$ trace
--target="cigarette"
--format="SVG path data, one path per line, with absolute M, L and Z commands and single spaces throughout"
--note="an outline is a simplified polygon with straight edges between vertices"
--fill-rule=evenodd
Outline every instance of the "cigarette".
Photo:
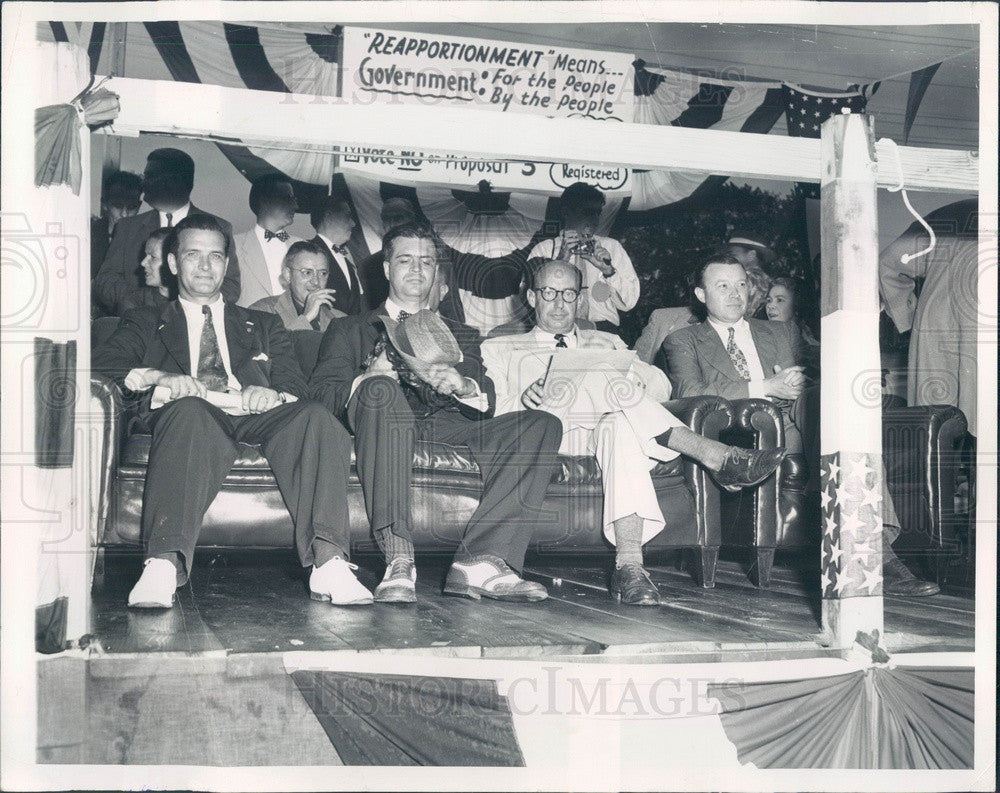
M 544 387 L 552 365 L 555 356 L 553 353 L 550 357 L 544 374 L 541 380 L 542 387 Z

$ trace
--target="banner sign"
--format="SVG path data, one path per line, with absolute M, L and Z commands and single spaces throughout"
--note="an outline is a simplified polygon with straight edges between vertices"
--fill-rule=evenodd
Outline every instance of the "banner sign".
M 343 66 L 343 96 L 354 103 L 448 105 L 558 117 L 573 117 L 632 122 L 633 96 L 633 55 L 627 54 L 573 49 L 417 33 L 347 27 L 344 31 Z
M 340 170 L 351 171 L 392 183 L 420 183 L 472 189 L 481 180 L 487 180 L 496 191 L 538 192 L 557 195 L 574 182 L 584 181 L 595 186 L 605 193 L 631 193 L 631 172 L 629 168 L 586 164 L 570 164 L 517 161 L 468 159 L 450 155 L 436 155 L 430 159 L 420 151 L 396 151 L 384 148 L 366 147 L 341 147 Z

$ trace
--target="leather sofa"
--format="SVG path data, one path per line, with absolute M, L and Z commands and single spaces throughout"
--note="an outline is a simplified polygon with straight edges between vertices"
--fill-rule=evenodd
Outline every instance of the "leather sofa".
M 954 500 L 960 453 L 958 446 L 967 431 L 967 421 L 959 409 L 947 405 L 907 407 L 899 397 L 885 397 L 882 405 L 882 445 L 888 485 L 903 531 L 892 547 L 899 553 L 918 553 L 930 563 L 939 582 L 948 559 L 958 552 L 961 521 L 955 513 Z M 767 587 L 776 549 L 820 549 L 822 520 L 818 493 L 807 490 L 810 473 L 803 454 L 788 455 L 781 467 L 780 474 L 752 491 L 722 495 L 723 545 L 749 548 L 754 555 L 751 576 L 758 587 Z M 725 441 L 752 448 L 774 448 L 784 443 L 780 411 L 766 399 L 733 400 L 733 426 L 722 435 Z
M 121 391 L 115 383 L 96 375 L 92 379 L 92 408 L 102 426 L 97 531 L 98 557 L 108 547 L 141 546 L 140 519 L 150 435 L 130 431 L 131 421 L 123 410 Z M 199 547 L 264 549 L 292 547 L 292 525 L 270 469 L 257 446 L 241 444 L 236 462 L 206 514 Z M 412 515 L 415 547 L 419 550 L 448 550 L 457 546 L 465 524 L 476 507 L 481 490 L 478 468 L 466 448 L 418 441 L 413 462 Z M 701 468 L 681 458 L 658 466 L 651 472 L 666 521 L 665 530 L 646 547 L 651 549 L 692 548 L 696 550 L 696 575 L 702 586 L 712 587 L 721 538 L 719 489 Z M 603 492 L 599 470 L 593 457 L 562 457 L 560 469 L 549 488 L 544 506 L 548 515 L 531 543 L 535 551 L 611 553 L 601 530 Z M 694 431 L 715 439 L 732 424 L 733 415 L 727 400 L 714 397 L 699 397 L 671 402 L 668 407 Z M 376 549 L 366 516 L 362 493 L 353 462 L 348 491 L 353 550 L 364 551 Z

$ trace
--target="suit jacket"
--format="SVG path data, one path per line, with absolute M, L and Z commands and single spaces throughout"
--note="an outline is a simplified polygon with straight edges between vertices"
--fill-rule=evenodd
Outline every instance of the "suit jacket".
M 117 223 L 106 255 L 92 286 L 93 293 L 101 304 L 114 315 L 121 315 L 124 310 L 123 298 L 139 290 L 144 283 L 137 272 L 143 255 L 145 242 L 151 233 L 160 227 L 158 210 L 151 210 L 132 217 L 123 218 Z M 229 261 L 222 288 L 223 299 L 228 303 L 235 303 L 240 295 L 240 267 L 233 239 L 231 225 L 223 219 L 216 217 L 226 234 L 229 242 Z M 188 214 L 210 214 L 192 205 Z
M 102 216 L 98 217 L 91 217 L 90 221 L 91 239 L 90 243 L 91 249 L 91 279 L 93 280 L 97 275 L 108 251 L 110 241 L 108 229 L 109 222 L 107 217 Z
M 124 389 L 124 379 L 133 368 L 148 367 L 175 374 L 192 375 L 186 320 L 182 309 L 176 300 L 161 308 L 142 307 L 126 312 L 114 334 L 99 348 L 93 351 L 92 370 L 113 378 Z M 260 385 L 303 398 L 307 397 L 307 384 L 295 357 L 289 337 L 277 317 L 226 303 L 224 323 L 232 371 L 242 386 Z M 148 412 L 151 391 L 141 396 L 140 414 Z
M 536 350 L 554 350 L 553 345 L 547 340 L 540 340 L 532 330 L 524 334 L 503 336 L 488 339 L 482 343 L 482 355 L 487 374 L 494 384 L 496 395 L 496 405 L 495 414 L 499 415 L 524 409 L 520 399 L 525 389 L 545 374 L 546 363 L 530 353 Z M 626 343 L 614 334 L 576 326 L 578 349 L 628 350 Z M 636 361 L 633 367 L 636 373 L 646 384 L 649 394 L 658 402 L 666 402 L 671 396 L 670 384 L 663 372 L 640 361 Z
M 322 339 L 317 362 L 309 382 L 311 398 L 321 401 L 337 417 L 346 418 L 345 412 L 354 379 L 362 373 L 362 363 L 374 349 L 380 337 L 380 324 L 387 315 L 383 305 L 358 315 L 348 316 L 331 322 Z M 470 419 L 479 420 L 492 415 L 495 402 L 495 393 L 492 381 L 486 375 L 481 358 L 479 334 L 474 329 L 443 316 L 459 346 L 464 359 L 454 367 L 461 375 L 473 379 L 488 398 L 489 410 L 483 414 L 454 400 L 451 406 L 443 409 L 455 410 Z M 420 403 L 413 388 L 403 387 L 408 401 L 418 419 L 443 408 Z
M 748 398 L 748 382 L 740 378 L 717 332 L 706 321 L 676 330 L 664 339 L 663 346 L 667 361 L 667 373 L 673 386 L 675 398 L 704 395 L 713 395 L 731 399 Z M 785 367 L 804 363 L 805 354 L 803 341 L 795 323 L 748 319 L 751 333 L 766 378 L 773 374 L 775 365 Z
M 302 315 L 297 310 L 290 293 L 287 289 L 280 295 L 263 298 L 252 305 L 249 309 L 279 316 L 286 330 L 290 331 L 301 330 L 314 330 L 312 324 Z M 319 326 L 319 331 L 325 331 L 332 319 L 347 316 L 344 312 L 322 305 L 318 314 Z
M 328 262 L 329 276 L 326 286 L 335 290 L 334 303 L 334 308 L 343 315 L 354 315 L 370 309 L 367 280 L 362 276 L 362 265 L 365 259 L 361 252 L 360 247 L 350 240 L 345 244 L 350 256 L 356 267 L 361 287 L 365 291 L 358 295 L 353 295 L 348 281 L 328 245 L 318 234 L 311 241 L 323 250 Z
M 234 236 L 235 247 L 239 260 L 241 291 L 237 304 L 247 308 L 262 299 L 274 295 L 273 288 L 265 257 L 255 230 L 251 228 Z M 290 236 L 285 245 L 286 249 L 299 239 Z
M 680 328 L 699 322 L 689 307 L 667 307 L 656 309 L 652 312 L 646 326 L 634 346 L 639 358 L 647 363 L 653 364 L 657 355 L 661 350 L 663 342 L 667 335 Z

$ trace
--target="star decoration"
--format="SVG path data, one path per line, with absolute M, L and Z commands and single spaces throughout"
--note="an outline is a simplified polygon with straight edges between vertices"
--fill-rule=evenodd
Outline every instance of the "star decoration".
M 862 491 L 862 499 L 860 506 L 870 506 L 876 511 L 882 500 L 881 488 L 872 488 L 867 488 Z
M 823 572 L 821 576 L 821 591 L 825 594 L 829 590 L 832 583 L 832 579 L 828 576 L 826 572 Z
M 845 533 L 853 534 L 865 526 L 864 522 L 858 519 L 857 515 L 850 514 L 842 511 L 840 517 L 840 528 L 842 533 L 847 532 Z
M 815 124 L 813 124 L 812 127 L 813 130 L 818 130 L 819 128 L 819 126 Z
M 862 543 L 855 543 L 852 548 L 852 555 L 859 558 L 863 557 L 867 563 L 869 557 L 874 554 L 874 549 L 870 546 L 867 540 Z
M 804 106 L 803 108 L 800 109 L 800 114 L 804 115 L 806 114 L 806 110 Z
M 820 496 L 823 510 L 826 510 L 831 501 L 833 501 L 833 498 L 825 489 L 820 491 Z
M 833 534 L 837 527 L 837 525 L 833 515 L 830 515 L 824 518 L 824 530 L 827 535 L 832 537 Z
M 870 594 L 874 594 L 875 590 L 879 587 L 882 581 L 881 567 L 877 566 L 871 570 L 862 569 L 863 580 L 859 587 L 868 589 Z
M 828 463 L 827 478 L 827 482 L 835 482 L 841 469 L 835 460 L 831 458 Z
M 839 563 L 840 557 L 844 554 L 839 544 L 831 542 L 831 546 L 829 550 L 829 562 L 831 566 L 835 566 L 839 568 Z
M 798 122 L 798 125 L 800 128 L 804 128 L 805 126 L 804 122 L 800 122 L 802 121 Z
M 822 115 L 820 113 L 817 109 L 817 111 L 814 111 L 814 116 L 818 118 Z
M 837 596 L 840 596 L 843 591 L 850 583 L 849 577 L 845 573 L 841 573 L 837 578 L 833 585 L 833 589 Z
M 868 473 L 874 473 L 874 469 L 870 468 L 866 456 L 860 455 L 851 465 L 851 475 L 858 480 L 862 487 L 866 486 Z

